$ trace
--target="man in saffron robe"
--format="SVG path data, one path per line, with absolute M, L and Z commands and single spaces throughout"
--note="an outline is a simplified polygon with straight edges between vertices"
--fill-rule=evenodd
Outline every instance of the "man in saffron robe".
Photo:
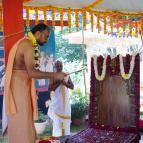
M 34 48 L 37 48 L 39 44 L 40 45 L 46 43 L 49 37 L 50 31 L 47 25 L 43 24 L 38 24 L 30 31 L 32 32 L 27 35 L 30 35 L 21 39 L 17 42 L 15 44 L 10 51 L 7 65 L 6 69 L 5 90 L 4 88 L 5 96 L 5 109 L 8 119 L 8 143 L 35 143 L 36 139 L 36 136 L 34 124 L 34 118 L 36 118 L 36 91 L 34 87 L 34 83 L 32 79 L 33 78 L 41 79 L 45 78 L 46 79 L 50 79 L 63 80 L 66 74 L 61 72 L 57 73 L 49 72 L 43 72 L 34 67 L 36 66 L 37 68 L 37 64 L 38 63 L 34 64 L 34 52 L 35 52 Z

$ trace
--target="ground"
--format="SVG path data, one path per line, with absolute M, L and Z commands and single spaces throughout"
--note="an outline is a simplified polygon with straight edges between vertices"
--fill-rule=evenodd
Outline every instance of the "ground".
M 71 135 L 75 134 L 80 131 L 86 128 L 87 128 L 87 121 L 85 124 L 77 126 L 78 125 L 74 126 L 76 125 L 71 125 Z M 43 134 L 39 135 L 39 137 L 50 136 L 52 135 L 52 127 L 47 126 Z M 1 124 L 0 126 L 0 143 L 7 143 L 7 141 L 6 137 L 2 137 L 1 132 Z

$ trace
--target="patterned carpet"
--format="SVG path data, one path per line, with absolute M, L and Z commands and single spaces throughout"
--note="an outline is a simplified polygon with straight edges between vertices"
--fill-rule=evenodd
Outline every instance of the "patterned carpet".
M 138 143 L 139 137 L 137 134 L 131 133 L 122 132 L 114 131 L 101 130 L 99 129 L 88 128 L 77 134 L 68 139 L 67 139 L 66 143 Z

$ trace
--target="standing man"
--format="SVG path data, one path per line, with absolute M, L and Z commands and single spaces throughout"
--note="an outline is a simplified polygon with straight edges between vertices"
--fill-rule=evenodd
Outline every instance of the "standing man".
M 8 119 L 8 143 L 35 143 L 36 139 L 36 135 L 34 125 L 34 119 L 36 116 L 36 92 L 34 87 L 34 83 L 32 79 L 32 78 L 43 79 L 43 78 L 48 79 L 63 80 L 66 74 L 61 72 L 56 73 L 50 72 L 43 72 L 38 69 L 39 68 L 38 49 L 39 45 L 42 45 L 47 42 L 48 39 L 50 34 L 50 30 L 47 25 L 43 24 L 37 24 L 28 34 L 28 36 L 21 39 L 15 43 L 15 44 L 10 51 L 6 70 L 5 91 L 5 109 Z
M 53 131 L 52 135 L 57 137 L 66 135 L 70 135 L 70 131 L 71 117 L 71 110 L 70 97 L 68 88 L 69 89 L 73 89 L 74 87 L 73 83 L 72 82 L 70 77 L 68 76 L 66 76 L 64 80 L 50 80 L 50 91 L 54 93 L 52 94 L 51 95 L 51 101 L 48 101 L 49 105 L 48 113 L 49 117 L 53 120 Z M 63 65 L 61 61 L 56 61 L 55 65 L 56 73 L 58 73 L 62 72 L 63 69 Z

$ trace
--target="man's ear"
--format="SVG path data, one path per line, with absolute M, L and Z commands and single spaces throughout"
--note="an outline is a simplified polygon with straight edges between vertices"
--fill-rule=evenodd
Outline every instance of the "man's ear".
M 38 38 L 39 38 L 41 33 L 39 32 L 41 31 L 37 31 L 35 34 L 35 37 Z

